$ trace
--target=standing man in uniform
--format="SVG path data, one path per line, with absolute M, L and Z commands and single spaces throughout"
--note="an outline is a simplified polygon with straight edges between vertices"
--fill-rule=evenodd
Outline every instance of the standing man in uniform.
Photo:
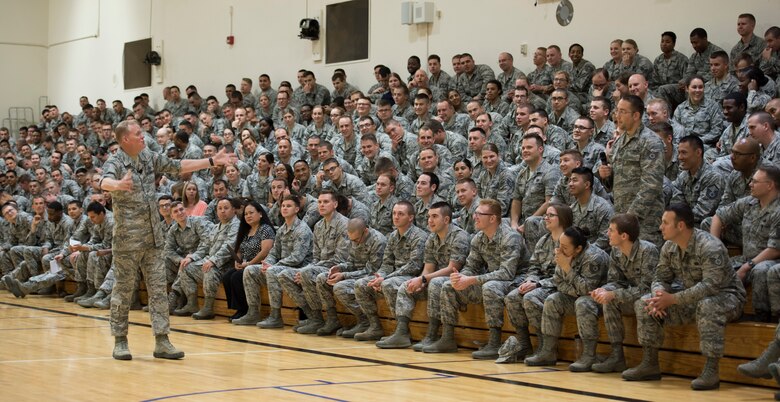
M 116 282 L 112 293 L 110 322 L 112 335 L 116 338 L 113 357 L 119 360 L 132 360 L 127 341 L 128 316 L 134 285 L 140 272 L 145 279 L 149 298 L 149 309 L 153 332 L 156 338 L 154 357 L 180 360 L 185 354 L 173 346 L 168 339 L 169 327 L 169 310 L 166 289 L 166 275 L 162 255 L 165 237 L 157 209 L 155 174 L 176 174 L 190 172 L 235 162 L 237 158 L 221 150 L 213 157 L 208 159 L 175 161 L 145 149 L 144 135 L 138 123 L 131 121 L 120 122 L 115 129 L 115 136 L 120 148 L 103 166 L 103 175 L 99 183 L 101 189 L 112 193 L 116 240 L 112 246 Z
M 640 238 L 658 244 L 662 243 L 657 226 L 663 211 L 664 144 L 658 136 L 643 125 L 642 116 L 645 109 L 642 100 L 634 95 L 627 95 L 617 103 L 617 125 L 622 135 L 607 144 L 607 153 L 609 164 L 599 166 L 598 173 L 603 183 L 611 183 L 615 213 L 632 213 L 640 218 Z

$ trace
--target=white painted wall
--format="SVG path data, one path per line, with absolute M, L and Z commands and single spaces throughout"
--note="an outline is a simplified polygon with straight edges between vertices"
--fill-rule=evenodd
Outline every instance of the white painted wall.
M 39 116 L 39 96 L 47 94 L 47 60 L 48 0 L 29 0 L 21 1 L 1 0 L 0 5 L 0 64 L 0 119 L 8 118 L 8 107 L 33 107 L 33 118 L 37 120 Z M 7 125 L 7 122 L 0 122 L 0 125 Z
M 87 96 L 93 105 L 99 97 L 105 99 L 109 105 L 115 99 L 132 102 L 133 94 L 127 95 L 123 89 L 123 43 L 149 37 L 150 0 L 117 1 L 93 0 L 50 0 L 49 39 L 50 43 L 63 43 L 49 47 L 50 67 L 48 71 L 49 91 L 51 100 L 63 110 L 79 113 L 78 100 L 80 96 Z
M 329 77 L 336 66 L 312 61 L 312 42 L 297 38 L 299 20 L 305 16 L 318 17 L 326 5 L 337 0 L 139 0 L 127 1 L 83 0 L 57 0 L 49 2 L 48 38 L 50 43 L 76 38 L 94 33 L 98 15 L 100 19 L 100 37 L 50 47 L 48 54 L 47 85 L 49 98 L 66 110 L 76 110 L 79 95 L 109 100 L 117 98 L 129 104 L 139 92 L 148 92 L 159 105 L 162 86 L 196 84 L 203 95 L 215 94 L 223 100 L 225 84 L 238 82 L 246 76 L 256 79 L 261 72 L 270 73 L 274 86 L 282 80 L 295 81 L 295 71 L 301 68 L 311 69 L 325 86 L 330 86 Z M 372 66 L 383 63 L 405 76 L 406 58 L 413 53 L 424 59 L 428 53 L 439 53 L 448 69 L 451 54 L 468 51 L 480 62 L 497 69 L 497 53 L 508 50 L 515 55 L 516 65 L 527 72 L 532 66 L 530 55 L 535 47 L 555 43 L 565 49 L 575 41 L 585 46 L 585 57 L 600 66 L 608 57 L 608 43 L 615 38 L 633 38 L 638 42 L 641 53 L 653 59 L 657 54 L 661 31 L 671 30 L 679 34 L 678 50 L 691 54 L 688 35 L 697 25 L 707 29 L 713 42 L 728 50 L 738 39 L 735 29 L 737 14 L 751 11 L 759 19 L 756 31 L 760 34 L 777 21 L 769 16 L 778 16 L 776 0 L 747 0 L 736 2 L 701 0 L 602 0 L 597 2 L 574 0 L 575 14 L 573 22 L 566 28 L 558 26 L 555 17 L 556 0 L 541 0 L 535 8 L 533 0 L 441 0 L 434 2 L 441 15 L 430 27 L 400 25 L 400 0 L 371 0 L 370 60 L 337 65 L 346 69 L 350 82 L 364 88 L 373 84 Z M 151 35 L 154 44 L 163 46 L 162 82 L 141 90 L 124 91 L 122 81 L 122 49 L 124 42 L 145 38 Z M 233 10 L 233 32 L 237 42 L 232 48 L 224 43 L 230 31 L 230 6 Z M 520 55 L 520 45 L 528 43 L 529 56 Z M 0 3 L 18 3 L 5 0 Z

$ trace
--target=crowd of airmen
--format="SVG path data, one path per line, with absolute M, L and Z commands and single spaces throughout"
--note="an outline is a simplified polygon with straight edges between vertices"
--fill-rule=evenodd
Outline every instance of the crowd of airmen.
M 600 69 L 583 58 L 583 46 L 572 44 L 567 62 L 556 45 L 535 49 L 533 71 L 525 73 L 514 67 L 511 53 L 498 54 L 499 75 L 467 53 L 452 56 L 453 76 L 442 70 L 440 56 L 428 56 L 426 73 L 418 56 L 408 58 L 406 78 L 379 64 L 374 70 L 377 83 L 363 92 L 348 83 L 344 69 L 333 72 L 333 91 L 317 83 L 312 71 L 298 71 L 298 88 L 285 81 L 275 90 L 267 74 L 260 75 L 257 89 L 248 77 L 226 87 L 226 104 L 211 95 L 204 100 L 191 84 L 183 98 L 178 86 L 164 88 L 165 108 L 155 112 L 146 94 L 136 97 L 132 108 L 81 98 L 82 113 L 74 116 L 48 105 L 39 124 L 21 128 L 17 137 L 0 128 L 2 241 L 0 251 L 1 285 L 19 298 L 29 294 L 58 294 L 85 307 L 110 308 L 114 279 L 112 194 L 100 189 L 102 167 L 118 147 L 113 130 L 121 121 L 134 120 L 143 128 L 147 148 L 176 160 L 211 158 L 221 149 L 238 154 L 238 162 L 184 174 L 158 174 L 154 183 L 161 223 L 167 230 L 164 253 L 171 314 L 212 319 L 219 283 L 238 283 L 247 305 L 231 318 L 232 324 L 282 328 L 282 296 L 285 292 L 306 315 L 294 328 L 297 333 L 375 341 L 378 348 L 408 348 L 428 353 L 456 352 L 454 333 L 459 313 L 469 304 L 482 304 L 490 338 L 472 357 L 537 366 L 555 365 L 563 316 L 575 316 L 583 348 L 571 371 L 619 372 L 632 381 L 660 379 L 658 356 L 666 325 L 696 323 L 706 366 L 690 386 L 698 390 L 718 388 L 726 324 L 741 317 L 750 285 L 755 321 L 774 322 L 780 314 L 780 99 L 776 82 L 780 68 L 780 27 L 771 27 L 762 38 L 754 34 L 755 17 L 744 13 L 737 18 L 738 41 L 729 54 L 707 40 L 707 31 L 698 27 L 689 34 L 693 52 L 689 58 L 675 50 L 677 35 L 662 32 L 659 56 L 653 61 L 640 54 L 635 40 L 613 40 L 609 59 Z M 257 264 L 246 264 L 237 253 L 245 208 L 254 201 L 274 230 L 273 241 Z M 761 357 L 738 368 L 746 376 L 779 378 L 780 332 Z M 643 361 L 628 370 L 623 353 L 623 315 L 636 315 Z M 409 325 L 416 302 L 426 301 L 429 325 L 424 339 L 412 345 Z M 603 314 L 613 351 L 605 361 L 597 359 L 598 316 Z M 397 322 L 393 334 L 384 337 L 376 302 L 383 297 Z M 356 325 L 343 329 L 336 310 L 337 300 L 356 317 Z M 501 345 L 505 310 L 517 334 Z M 271 315 L 261 318 L 261 289 L 267 290 Z M 77 293 L 66 295 L 60 285 L 65 278 L 77 282 Z M 532 327 L 540 343 L 534 351 L 529 336 Z M 203 307 L 198 306 L 198 286 L 206 296 Z M 136 284 L 133 308 L 141 308 Z M 740 252 L 731 257 L 727 245 Z

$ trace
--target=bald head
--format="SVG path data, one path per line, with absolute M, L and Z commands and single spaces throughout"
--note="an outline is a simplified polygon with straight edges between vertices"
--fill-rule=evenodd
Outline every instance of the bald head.
M 426 72 L 425 72 L 422 68 L 417 70 L 414 74 L 414 80 L 418 82 L 426 82 L 428 81 L 428 77 Z
M 353 218 L 348 221 L 347 232 L 354 234 L 363 232 L 367 227 L 366 222 L 361 218 Z
M 760 148 L 760 144 L 754 139 L 750 137 L 746 137 L 737 141 L 734 145 L 732 149 L 736 152 L 743 154 L 759 154 L 761 149 Z
M 640 74 L 634 74 L 629 77 L 628 85 L 630 93 L 639 97 L 644 100 L 647 94 L 648 83 L 644 75 Z

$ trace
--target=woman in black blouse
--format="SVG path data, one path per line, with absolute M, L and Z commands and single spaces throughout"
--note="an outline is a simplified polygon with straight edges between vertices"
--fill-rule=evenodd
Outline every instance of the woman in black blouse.
M 250 200 L 244 208 L 244 213 L 238 230 L 234 248 L 235 252 L 235 269 L 226 273 L 223 277 L 223 282 L 228 303 L 228 308 L 237 310 L 230 320 L 241 317 L 247 313 L 248 307 L 243 285 L 243 269 L 249 265 L 258 264 L 267 256 L 273 245 L 275 234 L 273 227 L 264 209 L 256 201 Z

